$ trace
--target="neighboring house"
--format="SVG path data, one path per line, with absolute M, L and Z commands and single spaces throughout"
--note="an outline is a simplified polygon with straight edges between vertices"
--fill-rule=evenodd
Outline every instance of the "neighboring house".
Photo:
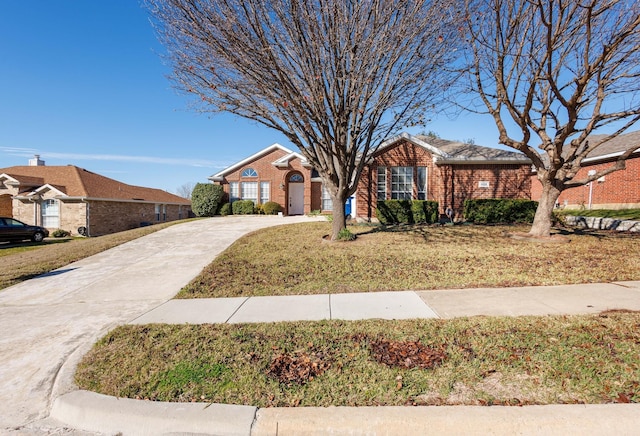
M 414 136 L 404 133 L 385 142 L 371 158 L 362 175 L 356 192 L 347 206 L 347 211 L 352 217 L 367 220 L 375 218 L 376 201 L 384 199 L 422 199 L 438 201 L 442 214 L 449 206 L 460 217 L 464 200 L 484 198 L 530 198 L 531 162 L 523 154 L 423 136 Z M 318 174 L 301 154 L 290 150 L 278 144 L 274 144 L 210 177 L 211 182 L 222 184 L 231 201 L 238 199 L 252 199 L 256 204 L 271 201 L 279 202 L 287 215 L 303 214 L 315 210 L 330 212 L 332 208 L 331 201 Z
M 613 209 L 640 208 L 640 130 L 621 135 L 603 144 L 594 150 L 583 162 L 583 166 L 574 179 L 584 178 L 593 171 L 597 171 L 607 168 L 613 164 L 618 157 L 631 147 L 637 146 L 636 150 L 626 161 L 626 169 L 614 172 L 583 186 L 568 189 L 561 193 L 557 203 L 558 207 L 562 208 Z M 534 172 L 532 176 L 532 199 L 539 200 L 543 189 Z M 606 135 L 593 135 L 587 138 L 591 141 L 599 141 Z
M 0 169 L 0 215 L 12 217 L 30 224 L 40 225 L 49 229 L 63 229 L 75 233 L 83 233 L 90 237 L 117 232 L 155 223 L 175 220 L 188 217 L 191 211 L 191 201 L 162 190 L 128 185 L 72 165 L 64 166 L 47 166 L 36 156 L 28 166 L 17 166 Z

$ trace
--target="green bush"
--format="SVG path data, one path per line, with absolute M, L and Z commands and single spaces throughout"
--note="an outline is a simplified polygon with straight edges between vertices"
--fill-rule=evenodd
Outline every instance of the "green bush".
M 413 200 L 412 203 L 411 209 L 413 217 L 413 222 L 417 224 L 431 224 L 435 223 L 439 221 L 439 206 L 438 202 L 432 201 L 417 200 Z
M 232 212 L 231 203 L 227 203 L 229 202 L 225 203 L 220 207 L 219 214 L 222 216 L 227 216 L 231 214 L 232 214 Z
M 193 189 L 191 198 L 192 204 L 192 210 L 197 217 L 207 217 L 214 216 L 218 211 L 224 197 L 224 191 L 222 185 L 215 185 L 211 183 L 197 183 Z
M 532 223 L 538 205 L 535 201 L 519 199 L 480 199 L 476 200 L 465 200 L 463 213 L 466 221 L 478 224 L 509 223 Z
M 352 241 L 356 239 L 356 235 L 351 232 L 348 228 L 344 228 L 339 231 L 338 236 L 338 240 L 343 241 Z
M 232 211 L 234 215 L 253 214 L 255 210 L 255 206 L 252 200 L 237 200 L 232 203 Z
M 429 224 L 437 222 L 439 217 L 439 205 L 436 201 L 413 200 L 386 200 L 377 202 L 376 216 L 383 225 L 394 224 L 408 224 L 417 223 L 421 224 L 425 223 Z
M 68 231 L 61 229 L 57 229 L 51 233 L 54 238 L 59 238 L 71 236 L 69 235 L 72 234 Z
M 278 203 L 276 202 L 270 201 L 263 204 L 262 207 L 264 214 L 269 215 L 277 215 L 278 213 L 283 211 L 283 210 L 282 206 Z

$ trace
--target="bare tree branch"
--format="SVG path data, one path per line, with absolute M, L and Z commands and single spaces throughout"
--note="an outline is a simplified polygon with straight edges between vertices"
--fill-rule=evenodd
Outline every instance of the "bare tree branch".
M 404 127 L 422 123 L 426 110 L 433 110 L 441 101 L 453 78 L 449 65 L 458 55 L 457 47 L 461 42 L 462 2 L 454 0 L 187 0 L 146 0 L 159 36 L 167 48 L 169 60 L 173 68 L 172 80 L 178 89 L 194 96 L 200 111 L 229 112 L 283 132 L 318 171 L 334 202 L 334 237 L 345 222 L 339 211 L 347 197 L 353 193 L 368 156 L 375 151 L 385 138 Z
M 548 235 L 551 225 L 551 213 L 556 200 L 563 190 L 584 184 L 624 167 L 624 162 L 638 145 L 633 144 L 609 167 L 588 178 L 575 179 L 585 159 L 607 140 L 613 139 L 634 125 L 640 118 L 640 3 L 628 0 L 467 0 L 466 19 L 470 55 L 467 65 L 465 90 L 479 99 L 493 118 L 499 131 L 499 142 L 522 152 L 532 160 L 543 187 L 543 195 L 531 230 L 531 234 Z M 607 126 L 616 126 L 616 130 L 601 141 L 588 141 L 589 136 Z M 539 146 L 531 145 L 534 134 Z

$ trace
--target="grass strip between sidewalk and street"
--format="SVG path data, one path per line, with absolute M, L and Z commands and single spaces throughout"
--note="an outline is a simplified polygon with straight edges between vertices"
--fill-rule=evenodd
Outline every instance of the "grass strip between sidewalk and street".
M 165 401 L 243 404 L 262 407 L 293 406 L 474 405 L 522 405 L 531 404 L 640 402 L 640 312 L 609 312 L 598 315 L 503 318 L 475 317 L 450 320 L 356 321 L 335 321 L 231 325 L 172 325 L 120 326 L 98 342 L 79 365 L 75 380 L 81 388 L 115 396 Z

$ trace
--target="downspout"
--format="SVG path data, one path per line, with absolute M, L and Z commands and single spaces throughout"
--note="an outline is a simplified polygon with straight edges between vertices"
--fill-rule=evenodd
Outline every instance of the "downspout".
M 86 197 L 82 197 L 81 200 L 84 204 L 86 204 L 85 224 L 86 230 L 86 234 L 85 236 L 89 237 L 91 233 L 90 232 L 90 202 L 86 201 Z

